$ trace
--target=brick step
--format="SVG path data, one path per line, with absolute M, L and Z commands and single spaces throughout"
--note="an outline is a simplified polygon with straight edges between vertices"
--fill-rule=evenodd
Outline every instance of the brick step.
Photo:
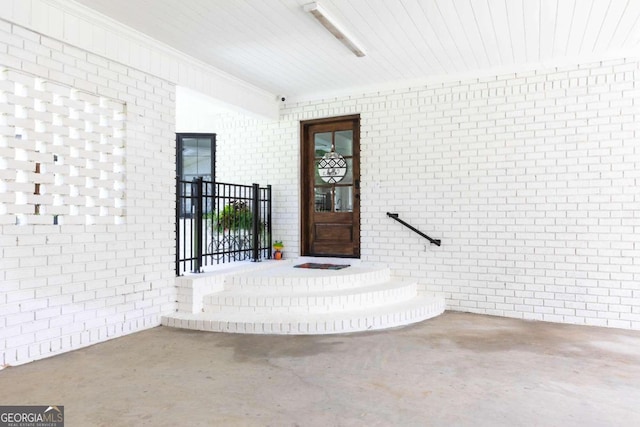
M 162 317 L 162 324 L 166 326 L 196 330 L 218 332 L 289 335 L 333 334 L 384 329 L 412 324 L 434 317 L 442 313 L 445 308 L 444 298 L 426 294 L 420 294 L 409 300 L 376 307 L 361 308 L 335 313 L 318 313 L 306 314 L 302 313 L 242 312 L 230 313 L 226 312 L 210 313 L 177 313 Z
M 389 281 L 391 277 L 390 269 L 383 267 L 354 265 L 341 270 L 323 270 L 292 268 L 299 262 L 284 262 L 272 268 L 262 270 L 260 274 L 250 272 L 237 274 L 229 277 L 225 280 L 225 289 L 252 292 L 277 292 L 300 293 L 339 290 L 369 286 Z
M 357 308 L 375 307 L 405 301 L 415 297 L 417 293 L 417 286 L 415 282 L 393 279 L 389 281 L 368 286 L 325 291 L 314 291 L 302 293 L 298 291 L 294 293 L 284 291 L 280 289 L 276 292 L 262 289 L 258 293 L 254 290 L 245 290 L 231 289 L 206 295 L 203 302 L 204 312 L 210 313 L 221 312 L 241 312 L 245 313 L 262 312 L 285 313 L 336 313 Z

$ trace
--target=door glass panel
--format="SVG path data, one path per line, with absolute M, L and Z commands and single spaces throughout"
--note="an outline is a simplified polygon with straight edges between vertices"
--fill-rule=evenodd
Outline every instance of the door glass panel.
M 314 148 L 315 152 L 314 156 L 317 158 L 321 158 L 327 153 L 331 151 L 332 143 L 332 132 L 326 132 L 322 133 L 316 133 L 314 136 Z
M 325 185 L 328 183 L 322 179 L 319 173 L 319 166 L 320 160 L 315 160 L 315 175 L 314 179 L 315 185 Z
M 335 151 L 340 154 L 344 156 L 353 156 L 353 133 L 352 129 L 347 131 L 335 131 Z
M 315 185 L 321 185 L 326 183 L 321 179 L 318 169 L 319 165 L 319 160 L 315 160 L 314 163 L 315 164 L 314 169 L 314 181 Z
M 332 195 L 332 191 L 331 187 L 315 187 L 314 191 L 315 203 L 315 212 L 331 212 L 332 208 L 331 203 Z
M 352 184 L 353 182 L 353 160 L 351 159 L 346 159 L 347 165 L 347 169 L 346 173 L 344 177 L 339 183 L 340 184 Z
M 341 186 L 335 188 L 335 200 L 334 204 L 336 212 L 353 212 L 353 207 L 352 186 Z

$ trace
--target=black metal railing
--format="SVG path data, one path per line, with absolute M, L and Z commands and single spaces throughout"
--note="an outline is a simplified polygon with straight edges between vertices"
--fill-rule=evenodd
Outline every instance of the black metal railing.
M 439 246 L 441 245 L 441 240 L 437 239 L 433 239 L 427 235 L 411 225 L 399 218 L 399 217 L 398 213 L 393 213 L 387 212 L 387 216 L 388 216 L 421 236 L 427 239 L 431 243 L 436 245 Z
M 271 257 L 271 186 L 261 187 L 257 184 L 244 185 L 205 181 L 201 178 L 197 178 L 192 181 L 184 181 L 177 178 L 176 183 L 176 256 L 175 263 L 176 275 L 181 275 L 186 272 L 201 272 L 208 265 L 247 260 L 256 261 Z

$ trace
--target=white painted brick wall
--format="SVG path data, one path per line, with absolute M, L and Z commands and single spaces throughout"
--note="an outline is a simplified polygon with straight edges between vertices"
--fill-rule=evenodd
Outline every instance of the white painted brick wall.
M 49 73 L 49 77 L 88 90 L 96 85 L 101 85 L 110 90 L 128 91 L 121 84 L 136 88 L 132 83 L 113 84 L 119 79 L 107 75 L 103 70 L 114 64 L 104 65 L 105 57 L 115 61 L 123 66 L 157 76 L 174 83 L 209 95 L 249 111 L 268 117 L 277 117 L 278 107 L 273 94 L 255 87 L 157 41 L 124 25 L 108 19 L 95 11 L 75 2 L 40 0 L 5 0 L 0 8 L 0 27 L 7 27 L 11 22 L 34 31 L 25 30 L 19 33 L 4 35 L 0 42 L 0 63 L 29 71 L 35 74 Z M 84 50 L 98 55 L 81 64 L 73 65 L 74 58 L 82 57 Z M 43 50 L 38 43 L 54 49 L 51 55 L 42 54 Z M 53 37 L 41 42 L 31 34 Z M 19 64 L 21 59 L 27 60 L 26 64 Z M 127 77 L 127 72 L 122 72 L 123 77 Z M 27 49 L 23 50 L 23 39 Z
M 362 230 L 362 260 L 389 263 L 396 274 L 417 278 L 424 289 L 446 295 L 448 309 L 547 321 L 640 329 L 640 68 L 638 60 L 629 59 L 473 79 L 384 92 L 285 105 L 279 121 L 247 120 L 234 113 L 221 118 L 210 127 L 218 136 L 217 169 L 220 180 L 271 183 L 274 190 L 275 238 L 284 240 L 289 253 L 299 253 L 299 120 L 354 114 L 361 114 Z M 386 217 L 386 211 L 397 212 L 410 223 L 443 242 L 442 247 L 425 247 L 425 241 Z
M 246 120 L 243 115 L 236 113 L 230 113 L 214 118 L 208 125 L 216 135 L 216 172 L 218 181 L 225 182 L 249 184 L 272 185 L 273 213 L 279 220 L 273 223 L 273 240 L 282 240 L 286 243 L 285 254 L 299 254 L 299 191 L 298 187 L 299 175 L 299 167 L 298 163 L 299 147 L 297 141 L 298 122 L 284 120 L 276 121 L 256 119 Z
M 175 87 L 168 82 L 3 21 L 0 27 L 0 68 L 5 70 L 0 78 L 0 96 L 4 97 L 0 114 L 0 340 L 0 366 L 20 364 L 159 325 L 161 315 L 175 310 L 174 255 Z M 117 145 L 125 147 L 122 155 L 100 148 L 96 131 L 111 133 L 110 140 L 118 139 L 111 122 L 103 128 L 85 131 L 85 123 L 100 121 L 99 102 L 111 112 L 116 108 L 125 109 L 124 130 Z M 54 165 L 51 154 L 58 151 L 67 157 L 66 169 Z M 50 193 L 33 196 L 34 180 L 40 180 Z M 36 77 L 50 87 L 39 92 L 29 86 Z M 53 173 L 65 173 L 66 186 L 55 186 Z M 125 187 L 123 196 L 113 196 L 112 188 L 120 180 Z M 33 167 L 37 161 L 50 168 L 47 173 L 34 174 Z M 57 97 L 74 92 L 78 99 L 65 98 L 64 109 L 56 101 Z M 56 208 L 51 194 L 58 192 L 66 202 Z M 27 87 L 20 97 L 14 96 L 15 82 Z M 41 204 L 44 213 L 34 216 L 34 204 Z M 52 223 L 57 208 L 62 220 L 58 226 Z M 24 203 L 16 203 L 16 193 L 25 193 Z M 19 140 L 14 137 L 17 127 L 25 135 Z M 77 110 L 77 118 L 69 115 L 69 106 Z M 78 196 L 73 197 L 70 185 L 77 187 Z M 79 176 L 68 172 L 73 165 Z M 75 217 L 70 205 L 78 205 Z M 100 199 L 111 191 L 108 201 Z M 94 106 L 84 111 L 85 102 Z M 92 215 L 95 220 L 87 221 L 86 215 Z M 39 108 L 49 104 L 50 110 Z M 22 225 L 15 225 L 18 217 Z

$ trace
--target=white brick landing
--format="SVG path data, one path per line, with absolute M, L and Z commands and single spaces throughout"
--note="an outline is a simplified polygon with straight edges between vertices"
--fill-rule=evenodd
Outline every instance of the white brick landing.
M 357 260 L 305 258 L 298 258 L 293 260 L 235 264 L 217 271 L 177 278 L 178 290 L 178 313 L 161 318 L 164 326 L 219 332 L 272 334 L 330 334 L 382 329 L 396 327 L 418 322 L 441 314 L 445 307 L 444 298 L 433 295 L 418 294 L 416 282 L 394 278 L 387 267 L 361 263 Z M 348 268 L 337 270 L 298 269 L 292 266 L 305 262 L 325 262 L 351 264 Z

